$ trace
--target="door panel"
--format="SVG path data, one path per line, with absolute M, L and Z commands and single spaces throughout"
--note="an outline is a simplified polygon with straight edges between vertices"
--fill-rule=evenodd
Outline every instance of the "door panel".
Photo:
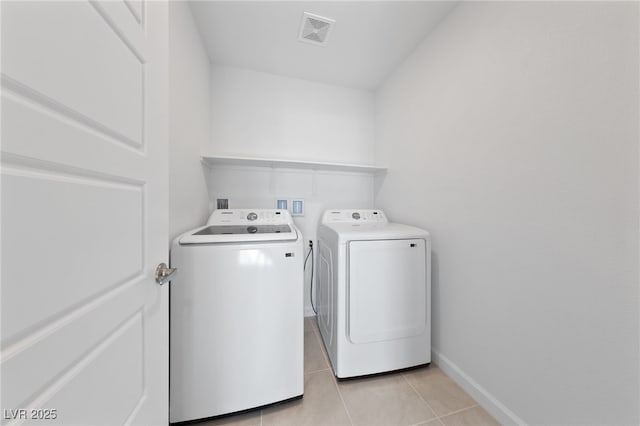
M 10 342 L 20 337 L 19 332 L 32 330 L 34 326 L 48 322 L 51 318 L 141 275 L 143 266 L 143 211 L 144 191 L 139 184 L 128 184 L 63 172 L 54 172 L 28 164 L 5 161 L 3 165 L 2 218 L 3 236 L 12 246 L 3 253 L 3 274 L 13 278 L 3 286 L 1 306 L 3 314 L 2 329 L 3 341 Z M 25 294 L 39 295 L 29 299 L 29 303 L 20 303 Z M 117 265 L 117 268 L 104 268 L 105 262 L 109 265 Z
M 144 2 L 140 0 L 124 0 L 125 4 L 132 14 L 134 18 L 139 25 L 144 25 L 143 16 L 144 18 Z
M 358 241 L 349 242 L 348 263 L 348 291 L 349 297 L 348 308 L 348 338 L 354 343 L 366 343 L 404 338 L 421 334 L 426 326 L 426 309 L 427 293 L 425 240 L 421 239 L 399 240 Z
M 96 6 L 88 2 L 8 2 L 3 4 L 2 37 L 10 40 L 2 45 L 3 77 L 44 103 L 50 103 L 78 120 L 85 120 L 103 132 L 108 133 L 122 142 L 138 148 L 142 146 L 144 117 L 143 100 L 144 62 L 131 47 L 142 35 L 138 28 L 138 37 L 126 35 L 115 25 L 105 19 L 106 14 L 101 14 L 102 6 Z M 118 4 L 128 15 L 132 16 L 123 4 Z
M 48 407 L 74 407 L 73 419 L 76 424 L 85 424 L 106 425 L 125 424 L 136 410 L 136 406 L 143 400 L 145 391 L 144 375 L 143 314 L 139 311 L 114 329 L 95 347 L 74 365 L 72 369 L 59 380 L 51 398 L 44 404 Z M 96 383 L 102 383 L 108 374 L 110 386 L 96 386 Z M 57 418 L 54 424 L 69 424 L 61 417 Z M 86 391 L 91 388 L 91 398 L 86 399 Z M 115 387 L 119 392 L 112 392 Z M 81 406 L 78 401 L 83 401 Z M 99 417 L 94 413 L 100 413 Z
M 154 283 L 155 264 L 167 260 L 167 22 L 167 7 L 165 2 L 2 2 L 2 155 L 1 159 L 2 231 L 1 405 L 4 410 L 56 409 L 56 419 L 12 418 L 3 414 L 2 424 L 166 424 L 168 420 L 168 289 Z
M 48 387 L 55 384 L 57 375 L 79 364 L 106 339 L 127 321 L 120 317 L 129 318 L 140 314 L 140 307 L 146 294 L 142 286 L 135 281 L 118 290 L 117 294 L 109 293 L 69 315 L 40 328 L 20 345 L 12 345 L 3 351 L 2 374 L 3 383 L 11 384 L 11 388 L 4 391 L 2 397 L 3 407 L 20 407 L 23 402 L 29 398 L 34 389 L 44 389 L 43 394 L 48 394 Z M 123 315 L 116 317 L 111 314 L 115 310 L 122 311 Z M 44 354 L 47 358 L 47 362 L 41 362 Z

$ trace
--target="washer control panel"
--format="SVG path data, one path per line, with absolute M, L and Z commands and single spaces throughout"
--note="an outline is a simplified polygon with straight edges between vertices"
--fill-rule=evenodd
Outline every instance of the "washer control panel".
M 289 224 L 293 223 L 291 215 L 286 209 L 218 209 L 213 211 L 206 225 L 260 225 L 267 224 L 272 225 L 285 224 Z
M 388 221 L 384 213 L 380 210 L 367 210 L 369 209 L 361 210 L 343 210 L 328 210 L 323 213 L 322 223 L 371 223 L 386 224 Z

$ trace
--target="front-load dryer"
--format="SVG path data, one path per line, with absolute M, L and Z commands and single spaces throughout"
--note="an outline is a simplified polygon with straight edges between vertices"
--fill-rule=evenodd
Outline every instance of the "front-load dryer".
M 343 378 L 386 372 L 429 363 L 431 359 L 430 346 L 431 336 L 430 305 L 430 259 L 431 245 L 429 232 L 415 227 L 389 222 L 382 210 L 329 210 L 324 213 L 318 231 L 317 319 L 320 332 L 336 377 Z
M 170 290 L 170 422 L 175 423 L 211 417 L 254 408 L 301 396 L 303 392 L 303 251 L 302 236 L 287 210 L 230 209 L 213 211 L 207 225 L 183 234 L 174 240 L 171 251 L 171 265 L 179 270 Z

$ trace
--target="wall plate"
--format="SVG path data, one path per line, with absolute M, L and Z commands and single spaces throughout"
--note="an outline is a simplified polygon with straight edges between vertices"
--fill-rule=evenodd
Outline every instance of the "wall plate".
M 304 216 L 304 200 L 300 199 L 293 199 L 291 202 L 291 212 L 292 216 Z

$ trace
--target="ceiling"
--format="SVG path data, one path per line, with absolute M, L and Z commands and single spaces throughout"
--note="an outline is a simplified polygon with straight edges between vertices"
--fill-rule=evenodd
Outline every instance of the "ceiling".
M 375 90 L 389 73 L 411 52 L 457 3 L 453 1 L 286 1 L 191 1 L 191 7 L 212 63 L 248 69 L 367 90 Z M 299 41 L 298 37 L 302 16 L 304 11 L 336 20 L 325 47 Z

